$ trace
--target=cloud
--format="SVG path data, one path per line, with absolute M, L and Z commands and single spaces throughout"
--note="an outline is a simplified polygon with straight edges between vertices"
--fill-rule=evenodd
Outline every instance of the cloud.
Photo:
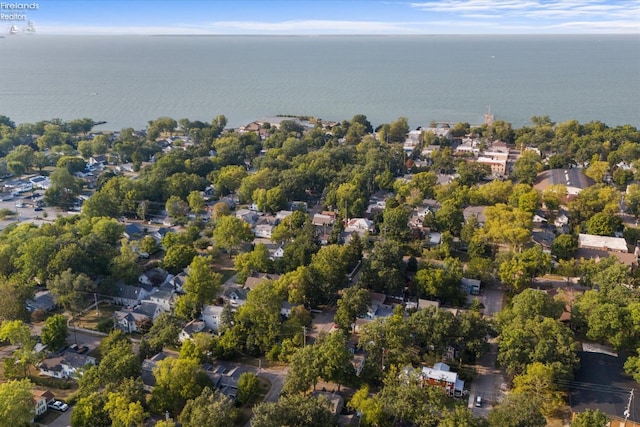
M 568 0 L 534 1 L 488 0 L 429 0 L 417 3 L 410 3 L 411 7 L 420 11 L 479 17 L 488 16 L 500 16 L 506 18 L 544 17 L 560 19 L 592 17 L 596 20 L 605 21 L 610 18 L 623 17 L 634 20 L 638 23 L 640 0 L 626 0 L 614 3 L 602 0 Z

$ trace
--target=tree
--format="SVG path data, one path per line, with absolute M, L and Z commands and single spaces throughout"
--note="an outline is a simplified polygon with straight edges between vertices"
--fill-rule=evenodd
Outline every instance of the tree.
M 65 345 L 68 333 L 67 322 L 67 318 L 60 314 L 56 314 L 46 319 L 41 335 L 41 339 L 43 344 L 47 345 L 48 348 L 55 351 Z
M 168 358 L 158 362 L 153 372 L 156 381 L 156 385 L 152 391 L 150 404 L 154 411 L 161 413 L 168 411 L 174 415 L 180 413 L 185 404 L 189 400 L 194 399 L 201 395 L 202 392 L 211 382 L 197 360 L 189 359 L 174 359 Z
M 31 392 L 32 383 L 28 380 L 14 380 L 0 384 L 0 419 L 2 419 L 2 423 L 8 426 L 15 426 L 28 425 L 32 419 L 33 403 L 33 398 Z
M 167 200 L 165 207 L 168 215 L 173 218 L 182 218 L 186 216 L 189 209 L 189 205 L 178 196 L 172 195 Z
M 531 284 L 534 278 L 549 271 L 551 266 L 551 258 L 549 254 L 543 252 L 541 247 L 537 245 L 518 253 L 511 254 L 510 258 L 504 260 L 500 265 L 499 269 L 500 279 L 507 285 L 518 291 L 522 290 Z
M 356 391 L 347 405 L 349 409 L 357 411 L 361 414 L 360 419 L 364 427 L 365 426 L 374 426 L 381 425 L 385 419 L 385 415 L 382 409 L 382 404 L 376 396 L 370 397 L 369 394 L 369 386 L 365 384 L 357 391 Z
M 334 317 L 334 322 L 342 329 L 347 331 L 351 329 L 351 325 L 356 321 L 357 317 L 365 315 L 371 302 L 369 292 L 365 289 L 357 287 L 350 287 L 343 289 L 342 296 L 337 302 L 338 307 Z
M 233 216 L 224 216 L 218 220 L 214 232 L 214 238 L 217 245 L 226 248 L 229 253 L 229 258 L 231 258 L 233 250 L 238 248 L 241 243 L 251 241 L 253 238 L 253 233 L 249 224 Z
M 542 427 L 546 426 L 546 419 L 540 411 L 538 404 L 528 396 L 524 394 L 510 394 L 498 405 L 489 413 L 488 421 L 491 427 Z
M 136 283 L 141 271 L 141 269 L 137 262 L 138 261 L 138 257 L 131 244 L 122 238 L 120 252 L 121 253 L 112 259 L 110 267 L 113 278 L 117 280 L 121 279 L 125 281 L 126 284 Z
M 588 409 L 583 412 L 577 413 L 575 417 L 571 423 L 571 427 L 606 427 L 609 423 L 609 419 L 607 415 L 603 412 L 598 409 L 594 410 Z
M 526 372 L 514 378 L 514 384 L 513 393 L 526 395 L 530 399 L 538 403 L 541 413 L 546 416 L 550 416 L 564 404 L 562 396 L 562 392 L 557 389 L 556 382 L 556 372 L 552 366 L 540 362 L 536 362 L 526 366 Z
M 614 232 L 621 228 L 622 224 L 620 219 L 618 217 L 603 213 L 604 212 L 600 212 L 593 215 L 586 223 L 586 230 L 588 234 L 603 236 L 612 236 Z
M 183 288 L 187 295 L 194 300 L 196 311 L 201 312 L 205 304 L 208 304 L 214 301 L 222 285 L 222 276 L 218 273 L 213 272 L 211 266 L 212 261 L 210 257 L 195 256 L 189 266 L 189 271 Z
M 113 427 L 121 427 L 142 426 L 145 418 L 148 414 L 145 413 L 142 404 L 138 401 L 132 402 L 125 396 L 119 393 L 109 393 L 107 399 L 105 406 L 105 410 L 108 412 L 111 419 Z
M 609 167 L 609 163 L 605 161 L 600 161 L 596 160 L 591 162 L 585 173 L 588 177 L 593 179 L 597 183 L 604 183 L 604 178 Z
M 556 236 L 552 243 L 551 253 L 560 260 L 568 260 L 572 258 L 578 248 L 578 244 L 577 240 L 574 235 L 566 234 L 563 234 Z
M 245 372 L 240 375 L 238 383 L 238 392 L 237 399 L 240 404 L 244 404 L 248 402 L 251 397 L 257 392 L 259 388 L 259 384 L 257 376 L 253 373 L 249 372 Z
M 189 206 L 192 212 L 196 213 L 200 213 L 204 212 L 205 206 L 205 201 L 200 191 L 192 191 L 188 196 L 188 200 Z
M 338 392 L 340 389 L 340 385 L 348 383 L 355 377 L 355 373 L 352 362 L 353 356 L 348 347 L 347 335 L 341 331 L 336 331 L 322 338 L 319 343 L 318 354 L 318 363 L 321 368 L 320 375 L 325 381 L 338 383 Z
M 472 411 L 468 408 L 458 405 L 457 404 L 453 410 L 446 411 L 441 421 L 439 422 L 438 427 L 481 427 L 483 424 L 479 418 L 474 417 Z
M 383 238 L 386 238 L 399 241 L 404 241 L 408 240 L 409 232 L 408 223 L 410 212 L 405 208 L 400 206 L 393 208 L 387 206 L 383 212 L 383 223 L 380 225 Z
M 233 403 L 229 398 L 217 390 L 205 387 L 200 395 L 193 399 L 187 402 L 179 417 L 179 420 L 183 427 L 235 427 L 238 416 L 238 412 Z
M 105 408 L 107 397 L 105 394 L 98 392 L 94 392 L 86 396 L 80 398 L 77 402 L 73 410 L 71 417 L 71 425 L 79 427 L 109 427 L 113 424 Z
M 191 263 L 192 263 L 198 254 L 192 245 L 182 244 L 176 244 L 169 247 L 166 252 L 163 262 L 163 267 L 173 274 L 175 274 L 181 271 Z
M 89 277 L 84 274 L 74 274 L 71 269 L 67 269 L 47 282 L 48 289 L 50 289 L 56 303 L 72 313 L 77 313 L 85 308 L 86 294 L 91 293 L 96 291 L 96 285 Z
M 287 396 L 283 396 L 275 403 L 267 402 L 256 405 L 253 409 L 254 415 L 251 421 L 251 427 L 279 427 L 284 425 L 288 426 L 321 427 L 337 427 L 338 423 L 336 418 L 333 414 L 330 402 L 325 397 L 308 397 L 298 394 Z
M 573 332 L 557 320 L 547 317 L 538 318 L 534 317 L 526 320 L 515 320 L 507 325 L 503 325 L 499 338 L 499 345 L 498 362 L 506 369 L 507 373 L 511 375 L 524 373 L 528 365 L 535 362 L 540 362 L 552 365 L 559 376 L 570 377 L 579 360 L 576 353 L 577 347 Z

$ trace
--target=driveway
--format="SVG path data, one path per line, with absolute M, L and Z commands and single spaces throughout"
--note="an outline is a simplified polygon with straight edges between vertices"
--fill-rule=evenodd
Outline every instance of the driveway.
M 54 421 L 47 425 L 49 427 L 67 427 L 71 426 L 71 415 L 73 411 L 74 407 L 70 406 L 68 410 L 66 412 L 62 412 L 59 417 L 54 420 Z

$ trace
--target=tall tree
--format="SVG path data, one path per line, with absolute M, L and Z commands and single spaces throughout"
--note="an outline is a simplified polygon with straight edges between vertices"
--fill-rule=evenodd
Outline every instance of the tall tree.
M 8 426 L 15 426 L 28 425 L 32 419 L 33 399 L 31 392 L 32 383 L 28 380 L 14 380 L 0 384 L 0 419 L 2 419 L 2 423 Z
M 238 412 L 233 403 L 229 398 L 217 390 L 205 387 L 200 395 L 195 398 L 188 401 L 179 416 L 179 421 L 183 427 L 235 427 L 238 416 Z
M 42 343 L 48 346 L 48 348 L 55 351 L 65 345 L 68 333 L 67 322 L 67 318 L 60 314 L 55 314 L 46 320 L 41 335 Z
M 233 250 L 238 248 L 241 243 L 250 241 L 253 237 L 253 233 L 249 224 L 233 216 L 224 216 L 218 220 L 214 232 L 214 238 L 217 245 L 226 248 L 229 253 L 229 258 L 231 258 Z

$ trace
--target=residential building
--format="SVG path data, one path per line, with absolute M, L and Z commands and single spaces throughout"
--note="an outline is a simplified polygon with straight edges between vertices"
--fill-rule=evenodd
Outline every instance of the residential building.
M 81 374 L 81 370 L 88 365 L 95 365 L 96 361 L 94 357 L 89 356 L 85 354 L 78 354 L 75 352 L 67 349 L 59 354 L 45 358 L 38 366 L 41 374 L 47 376 L 58 378 L 76 378 Z
M 423 367 L 421 372 L 423 384 L 428 384 L 434 386 L 442 387 L 446 392 L 448 394 L 454 396 L 462 396 L 464 389 L 464 381 L 459 379 L 457 373 L 450 371 L 450 367 L 444 363 L 435 363 L 433 368 Z
M 150 294 L 151 287 L 147 285 L 135 286 L 127 285 L 120 281 L 116 286 L 116 295 L 112 297 L 114 303 L 130 307 L 135 306 L 148 297 Z
M 345 225 L 345 232 L 349 233 L 350 232 L 356 232 L 362 236 L 365 232 L 373 233 L 374 229 L 374 224 L 371 220 L 364 218 L 353 218 L 349 219 Z
M 264 273 L 255 272 L 245 280 L 244 287 L 247 289 L 253 289 L 261 283 L 266 280 L 274 281 L 279 279 L 280 275 L 276 274 Z
M 35 417 L 41 416 L 47 411 L 48 407 L 48 403 L 54 399 L 54 395 L 48 390 L 44 391 L 40 390 L 31 390 L 32 395 L 34 400 L 34 411 Z
M 222 295 L 223 299 L 229 303 L 234 309 L 246 303 L 247 297 L 249 290 L 235 286 L 227 286 L 224 290 Z
M 202 320 L 205 327 L 214 332 L 218 332 L 220 324 L 222 312 L 224 308 L 223 306 L 210 305 L 206 305 L 203 309 L 202 316 Z
M 635 268 L 638 263 L 638 258 L 639 250 L 636 246 L 633 253 L 629 253 L 625 239 L 620 237 L 613 237 L 584 234 L 579 234 L 578 239 L 578 249 L 574 256 L 577 259 L 593 259 L 597 260 L 611 256 L 613 256 L 626 265 L 631 268 Z
M 202 332 L 208 332 L 211 330 L 205 326 L 205 322 L 201 320 L 193 320 L 188 322 L 180 332 L 178 337 L 180 342 L 184 342 L 187 340 L 192 340 L 195 334 Z
M 30 313 L 38 309 L 46 311 L 50 311 L 57 307 L 49 290 L 39 290 L 41 291 L 36 291 L 33 298 L 26 301 L 27 308 Z

